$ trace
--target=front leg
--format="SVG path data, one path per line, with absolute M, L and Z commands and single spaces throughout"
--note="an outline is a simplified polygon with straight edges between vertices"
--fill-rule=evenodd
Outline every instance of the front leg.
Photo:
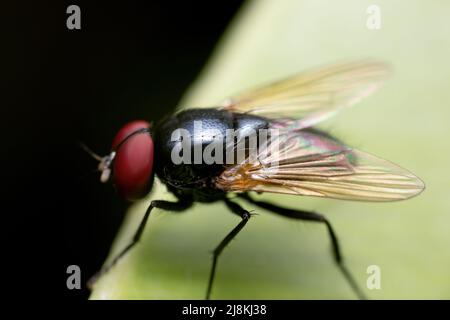
M 192 205 L 192 200 L 181 199 L 177 202 L 172 202 L 161 200 L 153 200 L 150 204 L 145 213 L 141 221 L 139 226 L 134 235 L 130 243 L 118 254 L 114 258 L 110 263 L 105 266 L 93 276 L 89 279 L 88 283 L 88 287 L 92 288 L 95 283 L 99 278 L 110 270 L 120 259 L 138 243 L 141 238 L 150 214 L 153 208 L 157 208 L 162 209 L 169 211 L 182 211 L 188 208 Z

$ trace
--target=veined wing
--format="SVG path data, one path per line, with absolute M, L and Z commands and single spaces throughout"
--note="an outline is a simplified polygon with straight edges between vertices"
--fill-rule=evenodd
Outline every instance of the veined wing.
M 410 198 L 420 193 L 424 188 L 423 182 L 417 177 L 408 171 L 392 163 L 361 151 L 349 148 L 331 137 L 318 131 L 306 129 L 301 131 L 289 132 L 276 137 L 272 137 L 265 147 L 259 150 L 256 157 L 248 157 L 241 163 L 227 168 L 216 181 L 216 187 L 226 191 L 244 192 L 249 191 L 279 193 L 332 198 L 338 199 L 368 201 L 392 201 Z
M 230 98 L 222 102 L 221 106 L 230 111 L 242 113 L 249 113 L 275 119 L 281 118 L 290 119 L 297 119 L 291 126 L 297 130 L 312 126 L 332 116 L 345 107 L 353 105 L 379 88 L 389 74 L 389 69 L 386 64 L 372 61 L 358 61 L 356 62 L 344 63 L 302 73 L 292 77 Z

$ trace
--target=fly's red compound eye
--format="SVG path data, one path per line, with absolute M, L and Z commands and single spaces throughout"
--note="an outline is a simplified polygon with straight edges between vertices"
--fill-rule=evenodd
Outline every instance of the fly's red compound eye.
M 119 194 L 129 200 L 136 200 L 144 197 L 149 191 L 151 187 L 154 153 L 154 144 L 149 132 L 145 131 L 140 132 L 138 130 L 147 129 L 151 126 L 148 122 L 141 120 L 137 120 L 127 124 L 120 129 L 113 141 L 112 148 L 115 152 L 113 166 L 113 180 Z

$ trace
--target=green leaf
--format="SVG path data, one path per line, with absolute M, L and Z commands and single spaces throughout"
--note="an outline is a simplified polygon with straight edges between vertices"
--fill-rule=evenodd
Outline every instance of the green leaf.
M 211 105 L 230 95 L 248 88 L 287 76 L 307 68 L 345 59 L 371 57 L 390 63 L 394 67 L 395 75 L 380 92 L 322 126 L 349 144 L 391 160 L 411 170 L 424 180 L 428 189 L 420 196 L 405 202 L 378 204 L 275 195 L 264 195 L 260 197 L 285 206 L 324 213 L 330 219 L 338 234 L 346 261 L 361 287 L 365 288 L 367 266 L 378 265 L 381 269 L 381 290 L 365 290 L 369 298 L 449 298 L 450 234 L 450 198 L 448 192 L 450 153 L 448 146 L 450 110 L 449 70 L 450 42 L 448 16 L 450 5 L 449 1 L 378 1 L 382 22 L 380 30 L 368 30 L 366 26 L 367 8 L 373 2 L 364 0 L 332 1 L 285 0 L 281 1 L 260 0 L 248 2 L 223 37 L 205 69 L 179 106 L 186 107 Z M 259 212 L 224 252 L 219 261 L 212 299 L 298 299 L 333 298 L 351 299 L 356 298 L 333 263 L 325 228 L 321 225 L 292 221 L 243 203 L 245 208 Z M 183 214 L 155 210 L 149 220 L 141 243 L 96 284 L 90 299 L 204 299 L 211 261 L 211 252 L 220 241 L 240 220 L 220 203 L 198 204 Z M 109 259 L 128 244 L 148 204 L 151 199 L 174 199 L 158 181 L 152 193 L 147 199 L 132 206 L 111 251 Z

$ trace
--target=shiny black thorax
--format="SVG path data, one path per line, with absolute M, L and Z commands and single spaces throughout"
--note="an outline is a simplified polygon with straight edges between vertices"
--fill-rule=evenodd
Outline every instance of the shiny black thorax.
M 267 119 L 253 115 L 234 113 L 228 111 L 211 108 L 204 109 L 191 109 L 180 112 L 160 122 L 155 128 L 153 135 L 155 146 L 155 171 L 160 180 L 167 185 L 168 189 L 178 197 L 193 197 L 195 201 L 207 202 L 214 201 L 224 197 L 225 193 L 215 187 L 214 181 L 225 169 L 228 165 L 225 160 L 221 163 L 206 164 L 202 158 L 199 164 L 194 158 L 194 153 L 198 156 L 198 150 L 204 152 L 206 147 L 214 141 L 214 137 L 209 129 L 213 129 L 225 138 L 228 129 L 238 130 L 242 133 L 268 128 L 269 124 Z M 190 163 L 183 162 L 179 164 L 174 164 L 173 157 L 174 148 L 181 148 L 182 139 L 179 134 L 173 133 L 178 129 L 183 129 L 184 137 L 187 133 L 190 139 L 191 151 Z M 223 138 L 222 155 L 226 155 L 226 140 Z M 181 152 L 175 152 L 178 156 Z M 199 130 L 201 126 L 201 135 Z

